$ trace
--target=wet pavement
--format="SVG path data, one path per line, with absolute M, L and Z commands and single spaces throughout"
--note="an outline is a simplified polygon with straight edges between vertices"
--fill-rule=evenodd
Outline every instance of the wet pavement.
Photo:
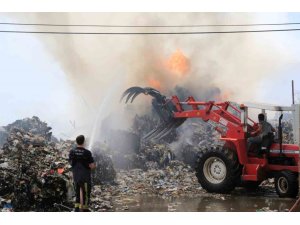
M 242 187 L 237 187 L 229 194 L 223 194 L 209 193 L 200 186 L 192 171 L 179 170 L 181 163 L 173 161 L 176 171 L 182 171 L 184 174 L 167 174 L 175 171 L 168 167 L 162 170 L 157 170 L 143 171 L 138 169 L 126 171 L 122 170 L 117 175 L 117 185 L 102 185 L 94 187 L 92 193 L 92 205 L 91 209 L 94 211 L 117 211 L 122 212 L 126 211 L 137 212 L 257 212 L 261 211 L 266 212 L 273 211 L 286 212 L 292 207 L 297 199 L 285 198 L 279 198 L 274 187 L 274 179 L 265 180 L 256 190 L 251 191 Z
M 121 208 L 116 207 L 116 211 L 149 212 L 246 212 L 269 211 L 275 211 L 284 212 L 289 210 L 295 202 L 295 199 L 283 198 L 279 198 L 275 193 L 270 190 L 263 189 L 256 193 L 247 193 L 242 189 L 233 192 L 231 195 L 225 195 L 204 193 L 203 196 L 191 197 L 186 197 L 184 196 L 168 198 L 165 199 L 161 197 L 153 195 L 142 195 L 127 199 L 126 207 L 122 206 Z

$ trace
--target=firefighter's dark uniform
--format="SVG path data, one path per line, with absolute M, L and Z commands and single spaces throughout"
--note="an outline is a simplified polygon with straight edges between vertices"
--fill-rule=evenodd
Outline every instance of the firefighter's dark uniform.
M 76 198 L 75 209 L 79 209 L 81 208 L 80 201 L 80 188 L 82 188 L 83 192 L 83 199 L 84 203 L 83 206 L 83 210 L 88 210 L 88 206 L 90 201 L 91 185 L 91 170 L 89 166 L 89 164 L 93 163 L 94 161 L 92 154 L 89 150 L 88 150 L 84 148 L 78 147 L 76 148 L 71 150 L 69 156 L 69 160 L 72 167 L 74 185 L 76 196 Z

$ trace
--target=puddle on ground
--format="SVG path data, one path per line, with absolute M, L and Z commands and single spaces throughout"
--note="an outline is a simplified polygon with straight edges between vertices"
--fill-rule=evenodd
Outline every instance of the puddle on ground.
M 259 191 L 255 193 L 250 193 L 240 190 L 241 191 L 236 191 L 229 195 L 211 194 L 205 194 L 204 196 L 196 197 L 175 197 L 164 199 L 158 196 L 140 196 L 129 199 L 125 207 L 116 207 L 116 211 L 150 212 L 244 212 L 267 211 L 287 211 L 295 203 L 295 199 L 283 198 L 278 197 L 275 192 L 269 191 Z

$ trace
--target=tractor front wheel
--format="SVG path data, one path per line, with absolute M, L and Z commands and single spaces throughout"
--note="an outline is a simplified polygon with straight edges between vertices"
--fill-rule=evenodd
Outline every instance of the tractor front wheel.
M 298 183 L 298 177 L 296 173 L 289 171 L 279 171 L 275 176 L 275 185 L 276 191 L 280 198 L 281 197 L 288 197 L 293 198 L 297 196 L 299 188 Z
M 208 192 L 225 193 L 232 191 L 240 180 L 241 171 L 239 163 L 235 152 L 225 148 L 213 148 L 200 153 L 198 161 L 198 164 L 196 168 L 196 175 L 201 186 Z

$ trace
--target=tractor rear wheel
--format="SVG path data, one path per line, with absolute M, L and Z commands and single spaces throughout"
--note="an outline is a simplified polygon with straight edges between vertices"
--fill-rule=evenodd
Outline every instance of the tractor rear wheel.
M 233 190 L 236 186 L 238 182 L 240 182 L 241 171 L 239 162 L 235 152 L 226 148 L 212 148 L 200 153 L 199 156 L 197 165 L 196 170 L 196 175 L 200 184 L 206 191 L 210 192 L 223 193 L 227 193 Z
M 281 197 L 288 197 L 293 198 L 297 196 L 299 188 L 298 183 L 298 176 L 296 173 L 289 171 L 279 171 L 275 176 L 275 185 L 276 191 L 280 198 Z

